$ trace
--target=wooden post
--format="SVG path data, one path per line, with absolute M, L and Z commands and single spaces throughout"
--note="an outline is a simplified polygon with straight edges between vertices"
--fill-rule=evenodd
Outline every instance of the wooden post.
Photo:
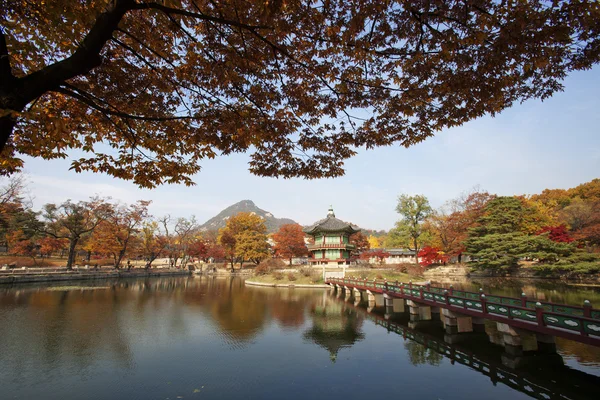
M 523 292 L 521 295 L 521 306 L 524 308 L 528 307 L 527 306 L 527 297 L 525 293 Z
M 545 325 L 543 317 L 543 314 L 544 310 L 541 303 L 540 302 L 536 302 L 536 312 L 537 322 L 539 326 L 543 326 Z
M 427 291 L 430 291 L 431 289 L 431 285 L 429 281 L 428 283 L 427 281 L 426 286 Z
M 482 306 L 482 310 L 483 314 L 487 314 L 487 303 L 485 294 L 481 294 L 480 298 L 481 300 Z
M 448 290 L 450 295 L 453 295 L 453 285 L 450 285 L 449 290 Z
M 420 297 L 423 301 L 424 297 L 424 291 L 422 286 L 420 287 L 419 288 Z
M 450 306 L 449 297 L 448 290 L 444 290 L 444 294 L 446 305 Z
M 409 283 L 409 287 L 412 291 L 412 280 L 410 280 Z
M 591 314 L 592 306 L 589 300 L 585 300 L 583 305 L 583 309 L 584 317 L 589 318 L 591 318 Z

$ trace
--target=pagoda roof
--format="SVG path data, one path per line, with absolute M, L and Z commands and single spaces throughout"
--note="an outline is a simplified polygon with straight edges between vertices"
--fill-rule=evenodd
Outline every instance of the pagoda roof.
M 342 232 L 355 233 L 361 230 L 359 227 L 347 222 L 345 222 L 335 217 L 335 216 L 330 215 L 326 218 L 318 221 L 312 225 L 304 228 L 304 232 L 309 234 L 313 234 L 321 232 Z

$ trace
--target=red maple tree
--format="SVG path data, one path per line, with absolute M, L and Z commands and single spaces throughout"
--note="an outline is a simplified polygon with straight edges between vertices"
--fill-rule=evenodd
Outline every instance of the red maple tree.
M 574 241 L 574 238 L 571 237 L 565 225 L 551 226 L 545 226 L 536 234 L 540 235 L 548 232 L 548 238 L 555 242 L 570 243 Z
M 445 263 L 448 261 L 449 257 L 439 249 L 430 246 L 426 246 L 419 251 L 418 256 L 420 260 L 419 264 L 423 266 L 428 266 L 435 263 Z

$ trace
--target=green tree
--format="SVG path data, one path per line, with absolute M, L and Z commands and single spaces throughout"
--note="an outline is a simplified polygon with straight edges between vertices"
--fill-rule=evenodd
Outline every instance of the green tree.
M 396 210 L 400 215 L 401 219 L 397 222 L 395 227 L 388 236 L 399 243 L 404 245 L 415 252 L 415 263 L 418 263 L 418 252 L 429 238 L 424 229 L 424 222 L 433 212 L 428 200 L 425 196 L 421 195 L 410 196 L 403 193 L 398 199 Z
M 465 243 L 466 251 L 473 259 L 476 267 L 484 269 L 499 270 L 516 267 L 521 259 L 531 259 L 543 263 L 552 263 L 573 253 L 574 247 L 567 243 L 556 243 L 549 239 L 547 233 L 543 235 L 529 235 L 531 216 L 533 211 L 520 198 L 503 196 L 492 199 L 486 205 L 484 214 L 478 219 L 478 225 L 470 230 L 469 237 Z
M 466 242 L 467 252 L 474 258 L 476 267 L 482 269 L 488 269 L 497 271 L 517 267 L 520 260 L 525 259 L 535 260 L 541 263 L 554 263 L 558 261 L 563 257 L 568 257 L 573 253 L 574 249 L 573 245 L 566 243 L 558 243 L 548 239 L 547 235 L 529 235 L 519 232 L 513 232 L 511 233 L 494 233 L 481 236 L 470 237 Z

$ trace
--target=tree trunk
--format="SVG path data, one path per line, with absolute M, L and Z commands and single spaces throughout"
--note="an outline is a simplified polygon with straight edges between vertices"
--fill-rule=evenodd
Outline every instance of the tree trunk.
M 69 249 L 67 265 L 67 270 L 72 270 L 74 260 L 75 256 L 75 249 L 79 238 L 74 238 L 70 239 Z
M 415 257 L 415 263 L 418 264 L 418 254 L 419 250 L 418 246 L 418 242 L 417 238 L 414 238 Z

